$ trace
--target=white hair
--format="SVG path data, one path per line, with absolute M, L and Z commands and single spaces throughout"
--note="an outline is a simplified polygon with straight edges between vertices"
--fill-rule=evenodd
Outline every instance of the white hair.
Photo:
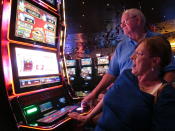
M 140 17 L 144 26 L 146 25 L 146 19 L 144 15 L 141 10 L 134 8 L 129 9 L 126 10 L 122 13 L 122 17 L 124 14 L 128 14 L 130 16 L 134 16 L 135 15 Z

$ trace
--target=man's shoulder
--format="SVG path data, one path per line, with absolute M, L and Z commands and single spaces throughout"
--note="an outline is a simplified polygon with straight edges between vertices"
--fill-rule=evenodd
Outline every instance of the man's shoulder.
M 130 44 L 131 40 L 131 39 L 126 36 L 126 37 L 119 42 L 117 46 L 117 48 L 120 48 L 125 47 Z
M 161 34 L 157 32 L 153 32 L 148 30 L 146 36 L 147 37 L 160 36 L 161 36 Z

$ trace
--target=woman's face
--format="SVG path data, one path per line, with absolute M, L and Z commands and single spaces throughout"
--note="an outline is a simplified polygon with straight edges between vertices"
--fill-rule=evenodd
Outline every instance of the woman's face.
M 132 73 L 137 76 L 139 76 L 143 75 L 147 72 L 150 72 L 152 67 L 152 61 L 153 63 L 152 59 L 149 54 L 148 50 L 145 48 L 144 43 L 140 43 L 140 44 L 136 49 L 132 56 L 131 57 L 131 58 L 133 62 Z

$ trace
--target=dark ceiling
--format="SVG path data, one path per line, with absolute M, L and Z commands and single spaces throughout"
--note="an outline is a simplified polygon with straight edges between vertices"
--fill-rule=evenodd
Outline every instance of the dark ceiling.
M 119 16 L 124 9 L 131 8 L 138 8 L 142 10 L 145 15 L 147 19 L 148 23 L 152 24 L 161 22 L 167 20 L 174 19 L 175 17 L 175 0 L 151 0 L 153 1 L 147 0 L 65 0 L 66 14 L 66 20 L 68 32 L 69 34 L 76 33 L 92 33 L 99 32 L 104 29 L 104 25 L 105 21 L 107 21 L 113 18 L 112 16 L 113 12 L 114 12 L 116 16 L 115 17 Z

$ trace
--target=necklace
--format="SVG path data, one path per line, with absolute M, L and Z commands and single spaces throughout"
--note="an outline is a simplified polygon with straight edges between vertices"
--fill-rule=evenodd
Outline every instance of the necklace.
M 159 90 L 159 87 L 160 89 L 163 83 L 162 82 L 157 84 L 156 84 L 152 86 L 148 86 L 146 87 L 140 86 L 140 90 L 147 93 L 152 95 L 155 96 L 157 95 L 157 91 Z

